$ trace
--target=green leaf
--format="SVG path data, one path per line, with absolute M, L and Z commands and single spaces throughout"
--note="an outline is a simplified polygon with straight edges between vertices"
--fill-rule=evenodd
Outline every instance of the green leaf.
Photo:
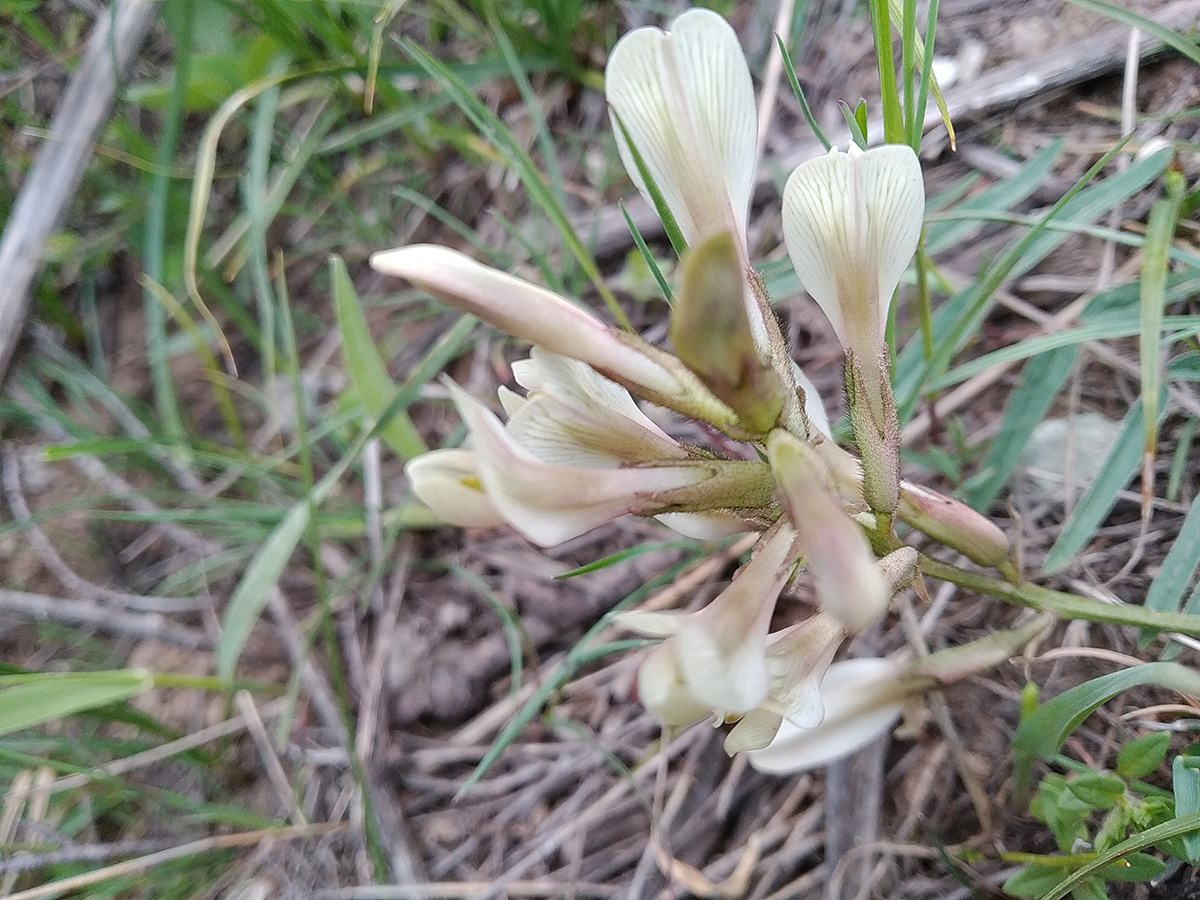
M 1098 877 L 1093 877 L 1080 882 L 1072 891 L 1072 896 L 1073 900 L 1109 900 L 1108 895 L 1103 880 Z
M 1150 587 L 1144 604 L 1147 608 L 1165 610 L 1176 610 L 1181 607 L 1184 595 L 1200 563 L 1200 553 L 1196 552 L 1200 545 L 1200 504 L 1193 504 L 1177 536 Z
M 1102 810 L 1110 809 L 1125 792 L 1126 786 L 1124 780 L 1116 776 L 1100 772 L 1095 772 L 1082 775 L 1067 782 L 1068 790 L 1078 798 L 1093 809 Z
M 1131 408 L 1124 421 L 1121 433 L 1105 460 L 1100 475 L 1089 487 L 1074 510 L 1044 562 L 1043 570 L 1047 575 L 1057 571 L 1073 560 L 1102 524 L 1116 502 L 1118 493 L 1126 487 L 1138 468 L 1142 457 L 1144 428 L 1142 402 L 1139 398 Z M 1160 415 L 1165 411 L 1165 403 L 1159 400 Z
M 1138 852 L 1130 854 L 1122 859 L 1112 863 L 1100 870 L 1099 877 L 1107 881 L 1132 882 L 1147 882 L 1161 874 L 1166 869 L 1166 864 L 1157 858 L 1148 854 Z
M 1162 380 L 1162 358 L 1161 335 L 1170 262 L 1169 258 L 1185 187 L 1181 173 L 1169 168 L 1164 175 L 1167 195 L 1155 201 L 1148 217 L 1141 272 L 1139 353 L 1141 366 L 1141 396 L 1146 406 L 1142 494 L 1143 510 L 1148 513 L 1153 493 L 1153 461 L 1157 445 L 1158 423 L 1158 402 Z
M 1142 779 L 1154 772 L 1162 764 L 1170 747 L 1171 737 L 1170 733 L 1164 731 L 1151 733 L 1128 743 L 1118 754 L 1116 768 L 1117 773 L 1123 777 L 1131 779 Z
M 309 524 L 312 506 L 306 501 L 301 501 L 289 510 L 257 553 L 238 584 L 226 607 L 216 651 L 217 672 L 221 678 L 231 679 L 239 656 L 254 626 L 266 605 L 270 592 L 276 585 L 286 565 Z
M 849 105 L 841 100 L 837 100 L 838 106 L 850 132 L 852 141 L 861 149 L 867 149 L 867 142 L 865 122 L 860 122 L 856 109 L 852 109 Z M 861 100 L 857 110 L 865 110 L 865 104 Z
M 390 377 L 383 359 L 370 333 L 368 325 L 344 262 L 340 257 L 330 257 L 331 288 L 335 312 L 342 338 L 344 358 L 356 391 L 368 416 L 376 420 L 390 404 L 399 389 Z M 397 455 L 408 460 L 428 450 L 407 413 L 399 410 L 381 430 L 379 435 Z
M 1021 723 L 1013 740 L 1013 752 L 1049 759 L 1057 753 L 1069 735 L 1097 708 L 1124 690 L 1144 684 L 1155 684 L 1200 697 L 1200 672 L 1173 662 L 1155 662 L 1123 670 L 1100 677 L 1071 688 L 1041 706 Z
M 56 721 L 80 711 L 128 699 L 150 689 L 153 685 L 153 676 L 146 670 L 118 670 L 112 671 L 44 674 L 36 673 L 0 676 L 0 736 L 48 721 Z
M 352 463 L 358 458 L 366 439 L 375 433 L 365 431 L 313 489 L 308 497 L 295 504 L 283 517 L 259 550 L 244 573 L 226 607 L 215 655 L 219 678 L 232 679 L 237 660 L 283 571 L 310 523 L 313 513 Z M 397 403 L 411 398 L 412 391 L 402 391 L 383 413 L 380 421 L 385 424 Z
M 1061 880 L 1063 872 L 1062 867 L 1037 864 L 1031 864 L 1023 868 L 1005 881 L 1002 887 L 1003 891 L 1015 897 L 1037 898 L 1055 886 Z
M 1200 771 L 1194 766 L 1195 758 L 1183 753 L 1174 759 L 1172 769 L 1172 786 L 1175 804 L 1175 812 L 1176 816 L 1200 813 Z M 1200 834 L 1190 833 L 1181 837 L 1186 860 L 1194 866 L 1200 861 Z M 1189 765 L 1190 760 L 1194 765 Z
M 1165 842 L 1184 835 L 1200 831 L 1200 813 L 1194 813 L 1151 828 L 1136 834 L 1105 852 L 1098 854 L 1096 859 L 1088 863 L 1069 875 L 1043 896 L 1042 900 L 1060 900 L 1086 879 L 1103 870 L 1112 863 L 1140 850 L 1158 846 Z

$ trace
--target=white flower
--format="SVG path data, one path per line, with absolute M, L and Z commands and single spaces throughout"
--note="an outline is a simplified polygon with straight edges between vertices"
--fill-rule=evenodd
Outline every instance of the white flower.
M 532 541 L 543 546 L 554 546 L 624 514 L 652 515 L 671 503 L 662 496 L 697 484 L 713 476 L 703 464 L 668 464 L 633 468 L 560 465 L 543 461 L 515 438 L 484 405 L 452 385 L 454 400 L 471 434 L 480 481 L 496 510 L 514 527 Z
M 724 747 L 729 754 L 764 748 L 771 743 L 785 720 L 802 729 L 819 725 L 824 715 L 820 686 L 835 653 L 847 634 L 840 624 L 826 613 L 818 613 L 797 624 L 769 635 L 765 658 L 772 679 L 768 695 L 758 707 L 745 715 L 728 734 Z
M 506 333 L 586 363 L 627 383 L 643 387 L 652 395 L 671 397 L 686 392 L 674 373 L 667 371 L 659 361 L 651 358 L 640 347 L 581 308 L 550 291 L 481 264 L 453 249 L 435 245 L 411 245 L 371 255 L 371 267 L 385 274 L 405 278 L 448 305 L 478 317 Z
M 832 323 L 844 347 L 855 351 L 865 369 L 872 367 L 880 352 L 891 299 L 916 248 L 923 220 L 924 192 L 919 162 L 911 147 L 887 144 L 864 152 L 853 145 L 846 154 L 835 150 L 801 164 L 792 173 L 784 189 L 782 214 L 785 243 L 799 279 Z
M 436 245 L 412 245 L 373 254 L 370 265 L 384 274 L 405 278 L 451 307 L 476 316 L 505 333 L 583 363 L 608 378 L 635 391 L 645 399 L 714 424 L 717 428 L 736 428 L 736 416 L 724 403 L 717 399 L 679 359 L 634 335 L 613 329 L 578 306 L 552 292 L 479 263 L 456 251 Z
M 425 453 L 411 460 L 404 468 L 413 491 L 420 500 L 432 509 L 448 523 L 462 527 L 491 527 L 505 523 L 506 519 L 494 505 L 483 488 L 475 455 L 468 450 L 444 449 Z
M 820 696 L 825 712 L 823 721 L 815 727 L 805 728 L 785 719 L 770 746 L 748 752 L 749 763 L 759 771 L 774 774 L 789 774 L 805 771 L 827 764 L 857 751 L 888 731 L 901 715 L 903 691 L 897 687 L 901 669 L 888 659 L 848 659 L 830 666 L 820 686 Z
M 768 438 L 768 457 L 779 486 L 780 499 L 788 516 L 799 535 L 799 543 L 813 576 L 821 607 L 852 634 L 860 632 L 882 615 L 891 599 L 885 578 L 876 563 L 876 558 L 860 528 L 845 512 L 837 496 L 830 471 L 819 452 L 792 435 L 777 429 Z
M 685 614 L 625 613 L 618 620 L 630 628 L 652 636 L 668 636 L 669 651 L 655 650 L 659 654 L 639 677 L 639 690 L 648 707 L 667 723 L 686 717 L 674 710 L 686 710 L 688 716 L 698 707 L 711 711 L 719 720 L 748 713 L 765 700 L 772 682 L 766 659 L 768 630 L 777 598 L 796 563 L 795 534 L 785 526 L 759 542 L 758 551 L 727 588 L 700 611 Z
M 500 400 L 510 418 L 505 429 L 514 440 L 543 462 L 567 466 L 604 468 L 691 459 L 689 452 L 660 428 L 640 410 L 626 389 L 603 377 L 584 364 L 534 346 L 529 359 L 513 363 L 514 379 L 529 392 L 524 397 L 501 387 Z M 701 513 L 662 513 L 655 518 L 679 533 L 700 540 L 712 540 L 749 530 L 746 523 L 730 513 L 714 512 Z
M 529 359 L 513 363 L 514 380 L 528 392 L 524 398 L 502 387 L 500 397 L 509 418 L 507 429 L 512 438 L 544 462 L 563 465 L 604 467 L 691 458 L 686 450 L 664 432 L 638 408 L 627 390 L 602 376 L 583 363 L 534 346 Z
M 692 9 L 675 19 L 668 33 L 655 28 L 639 28 L 621 38 L 610 55 L 605 75 L 605 90 L 612 112 L 614 133 L 624 166 L 645 199 L 651 198 L 622 131 L 623 125 L 689 245 L 723 231 L 732 233 L 743 255 L 746 241 L 746 218 L 753 188 L 757 136 L 753 89 L 747 64 L 735 32 L 721 16 L 707 9 Z

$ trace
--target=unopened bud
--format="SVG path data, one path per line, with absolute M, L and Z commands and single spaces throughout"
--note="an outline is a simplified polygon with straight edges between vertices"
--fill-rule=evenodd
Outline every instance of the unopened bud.
M 784 392 L 778 375 L 760 356 L 753 337 L 745 301 L 747 284 L 733 237 L 724 231 L 704 241 L 687 253 L 683 260 L 683 282 L 671 311 L 669 334 L 679 358 L 713 393 L 736 413 L 743 428 L 751 434 L 764 434 L 776 424 L 784 405 Z
M 989 519 L 959 501 L 922 486 L 902 482 L 897 513 L 903 521 L 945 545 L 961 552 L 973 561 L 984 566 L 1003 567 L 1008 563 L 1011 548 L 1007 536 Z
M 799 536 L 799 542 L 813 576 L 822 608 L 851 634 L 859 633 L 883 615 L 890 599 L 886 584 L 866 539 L 859 527 L 843 508 L 835 492 L 828 469 L 815 449 L 789 433 L 777 429 L 770 434 L 767 444 L 768 457 L 780 489 L 780 499 Z

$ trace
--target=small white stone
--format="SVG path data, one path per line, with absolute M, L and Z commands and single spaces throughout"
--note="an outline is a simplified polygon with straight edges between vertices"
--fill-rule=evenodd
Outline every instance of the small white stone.
M 1076 496 L 1097 478 L 1109 453 L 1121 432 L 1121 424 L 1098 413 L 1083 412 L 1069 419 L 1059 418 L 1045 420 L 1035 428 L 1019 458 L 1019 473 L 1022 477 L 1021 485 L 1036 500 L 1062 503 L 1065 498 L 1068 453 L 1070 457 L 1070 473 Z

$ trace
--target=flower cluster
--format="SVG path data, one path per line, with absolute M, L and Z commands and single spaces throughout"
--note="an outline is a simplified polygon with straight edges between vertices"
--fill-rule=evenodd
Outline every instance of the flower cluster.
M 525 395 L 501 388 L 504 423 L 486 405 L 450 384 L 453 399 L 469 430 L 472 450 L 437 450 L 412 461 L 406 470 L 415 494 L 450 523 L 467 526 L 510 525 L 538 545 L 555 545 L 622 515 L 652 516 L 684 534 L 704 539 L 751 530 L 762 533 L 751 558 L 724 591 L 696 612 L 629 612 L 620 617 L 625 627 L 662 640 L 649 652 L 638 675 L 641 700 L 665 725 L 682 726 L 707 718 L 734 723 L 725 745 L 769 771 L 794 771 L 848 753 L 891 725 L 899 711 L 896 666 L 884 660 L 832 661 L 841 644 L 882 617 L 892 597 L 915 578 L 917 555 L 891 531 L 896 516 L 991 566 L 1008 557 L 1007 540 L 993 525 L 948 499 L 900 481 L 899 440 L 884 333 L 891 301 L 919 240 L 925 199 L 918 159 L 906 145 L 831 153 L 798 166 L 783 194 L 783 238 L 800 281 L 828 316 L 843 346 L 856 456 L 834 443 L 819 396 L 790 357 L 762 282 L 751 265 L 747 229 L 756 151 L 754 97 L 750 74 L 735 33 L 720 15 L 697 8 L 678 17 L 669 32 L 644 27 L 625 36 L 612 51 L 606 71 L 606 90 L 621 158 L 640 193 L 671 215 L 686 246 L 668 330 L 674 354 L 605 324 L 566 299 L 446 248 L 420 245 L 376 253 L 371 265 L 534 345 L 529 358 L 513 365 L 513 376 Z M 702 421 L 748 448 L 742 459 L 677 442 L 645 414 L 633 397 Z M 802 567 L 810 571 L 821 609 L 803 621 L 772 632 L 778 599 Z

